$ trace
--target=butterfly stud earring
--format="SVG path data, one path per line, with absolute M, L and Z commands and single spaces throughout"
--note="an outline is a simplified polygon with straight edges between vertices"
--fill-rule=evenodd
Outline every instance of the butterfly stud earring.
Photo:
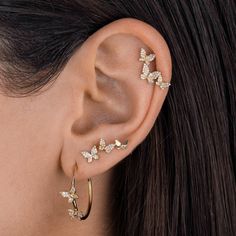
M 139 61 L 144 62 L 142 72 L 140 78 L 143 80 L 147 80 L 149 83 L 154 84 L 154 83 L 160 87 L 162 89 L 168 88 L 171 84 L 168 82 L 164 82 L 163 79 L 161 72 L 157 71 L 155 71 L 151 72 L 149 66 L 152 61 L 156 58 L 155 54 L 151 54 L 147 55 L 147 51 L 146 53 L 145 49 L 141 48 Z
M 82 151 L 81 153 L 86 160 L 87 158 L 87 160 L 89 163 L 93 161 L 94 158 L 95 160 L 99 159 L 98 152 L 96 145 L 94 145 L 91 150 L 90 152 L 86 151 Z

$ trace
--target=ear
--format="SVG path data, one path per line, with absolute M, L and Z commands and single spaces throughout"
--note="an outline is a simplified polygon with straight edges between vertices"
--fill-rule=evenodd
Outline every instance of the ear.
M 144 48 L 148 54 L 154 53 L 157 59 L 150 62 L 150 71 L 157 70 L 161 72 L 164 81 L 170 82 L 172 69 L 170 53 L 167 44 L 161 35 L 156 29 L 145 23 L 138 20 L 126 18 L 116 21 L 107 25 L 96 32 L 85 41 L 68 62 L 60 76 L 64 79 L 70 80 L 74 88 L 75 93 L 73 103 L 69 104 L 75 112 L 69 116 L 67 127 L 70 127 L 65 131 L 64 142 L 61 154 L 61 165 L 66 175 L 72 177 L 75 166 L 76 168 L 76 179 L 82 179 L 92 177 L 108 170 L 130 154 L 145 138 L 151 129 L 160 111 L 167 94 L 168 89 L 162 89 L 158 86 L 140 78 L 144 63 L 145 62 L 139 61 L 140 55 L 140 49 Z M 82 156 L 81 152 L 86 151 L 90 152 L 94 144 L 98 146 L 100 138 L 104 138 L 107 144 L 114 143 L 115 138 L 123 142 L 128 141 L 127 149 L 113 149 L 109 154 L 103 151 L 98 151 L 99 159 L 94 160 L 90 163 Z

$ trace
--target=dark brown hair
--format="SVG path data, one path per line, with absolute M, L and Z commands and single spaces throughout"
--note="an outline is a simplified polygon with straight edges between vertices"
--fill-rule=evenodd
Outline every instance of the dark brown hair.
M 113 223 L 118 236 L 163 236 L 167 235 L 206 236 L 212 235 L 225 236 L 236 236 L 236 190 L 235 179 L 236 167 L 235 163 L 236 151 L 236 113 L 235 47 L 236 37 L 235 16 L 236 10 L 235 1 L 229 0 L 74 0 L 1 0 L 0 7 L 0 79 L 3 91 L 10 96 L 28 95 L 35 93 L 41 88 L 56 79 L 66 62 L 86 38 L 101 27 L 117 19 L 131 17 L 147 22 L 158 30 L 164 37 L 170 47 L 173 63 L 173 72 L 172 85 L 158 118 L 149 135 L 128 157 L 117 166 L 114 181 L 114 201 L 109 207 L 113 207 L 114 215 Z

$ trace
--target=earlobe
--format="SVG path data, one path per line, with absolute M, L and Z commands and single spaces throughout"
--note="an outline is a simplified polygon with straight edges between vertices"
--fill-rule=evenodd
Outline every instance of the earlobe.
M 156 119 L 161 108 L 167 93 L 165 88 L 170 87 L 171 69 L 171 60 L 169 50 L 162 36 L 153 28 L 145 23 L 132 19 L 123 19 L 112 23 L 104 27 L 95 33 L 90 37 L 86 41 L 70 60 L 65 70 L 69 69 L 73 71 L 72 74 L 77 74 L 72 81 L 76 84 L 78 79 L 83 86 L 80 89 L 80 93 L 83 93 L 83 98 L 78 105 L 75 101 L 73 109 L 80 109 L 80 115 L 69 118 L 74 121 L 71 125 L 70 133 L 65 136 L 64 144 L 62 148 L 61 161 L 62 168 L 67 175 L 72 177 L 75 164 L 77 167 L 76 179 L 85 179 L 105 172 L 128 155 L 135 147 L 145 139 L 152 127 Z

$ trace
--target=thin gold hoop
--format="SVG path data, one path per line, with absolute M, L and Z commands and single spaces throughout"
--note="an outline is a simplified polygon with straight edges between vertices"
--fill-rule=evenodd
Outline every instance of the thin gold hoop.
M 91 210 L 93 197 L 92 181 L 92 180 L 90 177 L 88 180 L 88 196 L 89 196 L 87 209 L 86 211 L 80 219 L 83 220 L 87 219 L 87 218 L 89 215 Z
M 68 202 L 71 203 L 72 203 L 73 209 L 68 209 L 69 214 L 71 217 L 72 218 L 76 218 L 80 220 L 86 220 L 89 215 L 91 210 L 93 198 L 93 192 L 92 183 L 92 179 L 90 178 L 88 178 L 88 197 L 89 195 L 87 210 L 84 212 L 80 211 L 77 203 L 77 199 L 79 198 L 76 191 L 76 180 L 74 176 L 73 177 L 71 184 L 71 189 L 67 192 L 60 192 L 60 193 L 64 198 L 68 198 Z

